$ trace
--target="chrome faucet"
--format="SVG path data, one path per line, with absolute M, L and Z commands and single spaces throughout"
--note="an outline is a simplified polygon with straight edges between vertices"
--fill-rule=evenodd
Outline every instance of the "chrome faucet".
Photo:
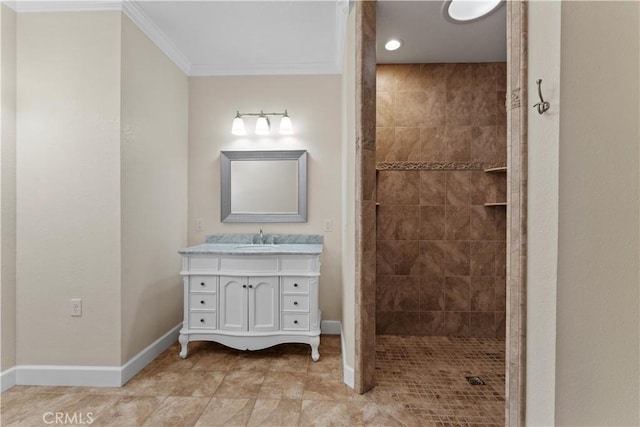
M 264 243 L 264 236 L 263 231 L 260 227 L 259 232 L 259 242 L 262 246 Z

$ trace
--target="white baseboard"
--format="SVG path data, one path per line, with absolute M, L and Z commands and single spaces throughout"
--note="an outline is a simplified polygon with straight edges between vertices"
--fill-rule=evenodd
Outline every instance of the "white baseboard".
M 3 392 L 7 390 L 16 385 L 15 366 L 0 373 L 0 392 Z
M 342 328 L 342 324 L 340 323 L 341 346 L 342 350 L 343 374 L 343 382 L 351 388 L 354 389 L 355 387 L 355 372 L 353 367 L 349 366 L 346 360 L 346 354 L 344 350 L 346 347 L 344 334 Z
M 321 326 L 322 334 L 335 335 L 340 335 L 341 339 L 342 356 L 343 370 L 343 382 L 351 388 L 353 389 L 355 386 L 355 373 L 354 368 L 348 365 L 346 361 L 346 354 L 344 350 L 346 348 L 345 343 L 345 339 L 342 327 L 342 323 L 339 321 L 334 321 L 328 320 L 321 322 Z
M 14 385 L 80 386 L 93 387 L 119 387 L 123 385 L 172 344 L 177 341 L 182 322 L 140 352 L 122 366 L 118 367 L 102 366 L 71 366 L 49 365 L 18 365 L 2 373 L 2 392 Z
M 99 366 L 48 365 L 16 365 L 16 385 L 66 386 L 105 387 L 120 387 L 121 367 Z
M 342 326 L 340 321 L 328 320 L 323 320 L 325 321 L 321 321 L 321 330 L 322 334 L 333 335 L 341 335 L 341 330 Z
M 47 365 L 18 365 L 6 370 L 0 374 L 2 393 L 15 385 L 79 386 L 94 387 L 119 387 L 123 385 L 139 372 L 148 364 L 177 340 L 182 324 L 181 322 L 140 352 L 121 367 L 97 366 L 69 366 Z M 341 321 L 321 321 L 321 329 L 323 334 L 340 335 L 342 348 L 345 348 L 344 336 Z M 353 388 L 355 383 L 354 369 L 346 363 L 345 354 L 343 350 L 342 355 L 343 363 L 344 383 Z
M 182 327 L 182 322 L 173 328 L 144 349 L 122 366 L 121 371 L 120 386 L 125 384 L 147 365 L 174 343 L 178 340 L 179 332 Z

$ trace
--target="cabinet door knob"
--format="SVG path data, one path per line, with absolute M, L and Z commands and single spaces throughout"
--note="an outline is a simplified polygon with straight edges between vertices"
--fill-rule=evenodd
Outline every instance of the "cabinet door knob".
M 203 319 L 200 319 L 201 324 L 202 323 L 205 323 L 205 319 L 201 318 Z
M 253 288 L 253 286 L 251 285 L 249 285 L 249 288 Z
M 202 300 L 199 302 L 203 305 L 206 303 L 204 302 L 206 301 Z
M 298 320 L 294 320 L 294 324 L 298 324 Z
M 295 300 L 293 304 L 295 305 L 298 305 L 298 302 L 296 301 Z
M 243 285 L 243 288 L 247 288 L 247 285 Z

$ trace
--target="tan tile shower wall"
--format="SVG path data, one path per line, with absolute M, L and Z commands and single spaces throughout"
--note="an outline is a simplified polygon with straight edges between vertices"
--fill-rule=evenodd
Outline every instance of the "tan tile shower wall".
M 506 164 L 506 66 L 502 63 L 478 64 L 431 64 L 379 65 L 377 69 L 377 106 L 376 159 L 378 166 L 377 199 L 377 249 L 376 326 L 378 334 L 392 334 L 505 337 L 506 207 L 485 207 L 485 202 L 506 202 L 506 173 L 485 173 L 484 167 Z

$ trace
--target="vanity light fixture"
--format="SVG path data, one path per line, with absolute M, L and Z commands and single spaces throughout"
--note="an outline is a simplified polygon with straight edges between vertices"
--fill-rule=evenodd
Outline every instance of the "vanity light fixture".
M 503 2 L 502 0 L 446 0 L 443 7 L 443 14 L 446 19 L 454 23 L 468 23 L 476 21 L 485 17 L 491 14 L 499 8 Z
M 391 39 L 386 42 L 384 48 L 388 51 L 394 51 L 398 49 L 403 45 L 403 41 L 399 39 Z
M 283 135 L 289 135 L 293 134 L 293 129 L 292 122 L 287 110 L 282 113 L 266 113 L 261 110 L 260 113 L 240 113 L 238 110 L 233 120 L 231 132 L 233 135 L 242 136 L 247 135 L 242 117 L 245 116 L 251 116 L 258 117 L 256 123 L 255 130 L 255 134 L 260 135 L 265 135 L 269 134 L 271 128 L 271 124 L 268 116 L 283 116 L 280 122 L 279 133 Z

